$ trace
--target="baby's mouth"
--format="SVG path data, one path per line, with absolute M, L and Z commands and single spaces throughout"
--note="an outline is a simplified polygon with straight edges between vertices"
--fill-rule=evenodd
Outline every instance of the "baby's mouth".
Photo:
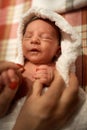
M 31 49 L 30 52 L 33 53 L 39 53 L 41 51 L 38 49 Z

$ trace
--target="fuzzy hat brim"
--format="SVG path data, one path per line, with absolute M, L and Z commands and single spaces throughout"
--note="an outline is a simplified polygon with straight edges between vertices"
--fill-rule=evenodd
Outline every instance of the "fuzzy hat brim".
M 24 59 L 22 49 L 22 45 L 23 31 L 25 26 L 27 22 L 31 21 L 32 18 L 36 17 L 44 19 L 48 19 L 53 22 L 54 22 L 56 26 L 60 29 L 61 33 L 61 43 L 60 41 L 61 47 L 61 54 L 56 63 L 57 68 L 60 73 L 60 76 L 61 74 L 63 78 L 66 83 L 68 82 L 68 77 L 70 70 L 71 72 L 73 68 L 73 64 L 74 64 L 76 59 L 81 52 L 81 39 L 78 34 L 73 28 L 62 16 L 55 12 L 51 10 L 42 8 L 35 8 L 33 7 L 29 9 L 22 17 L 20 21 L 17 34 L 18 36 L 17 42 L 18 48 L 18 53 L 16 61 L 16 63 L 22 64 L 23 66 L 24 62 Z

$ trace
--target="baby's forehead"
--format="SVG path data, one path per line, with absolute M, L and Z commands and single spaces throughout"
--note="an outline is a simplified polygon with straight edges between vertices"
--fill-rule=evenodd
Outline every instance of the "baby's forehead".
M 23 33 L 24 34 L 26 30 L 27 26 L 28 26 L 32 23 L 36 23 L 34 22 L 37 21 L 42 22 L 40 21 L 47 23 L 47 24 L 52 26 L 52 28 L 54 28 L 58 35 L 60 31 L 59 29 L 55 24 L 55 22 L 53 22 L 48 19 L 44 19 L 36 17 L 35 17 L 33 18 L 25 24 L 25 25 Z M 46 28 L 45 27 L 45 29 L 46 29 Z
M 48 19 L 45 19 L 36 17 L 32 19 L 27 23 L 29 24 L 34 21 L 44 21 L 44 22 L 49 24 L 53 26 L 55 29 L 59 29 L 55 24 L 55 22 L 53 22 Z

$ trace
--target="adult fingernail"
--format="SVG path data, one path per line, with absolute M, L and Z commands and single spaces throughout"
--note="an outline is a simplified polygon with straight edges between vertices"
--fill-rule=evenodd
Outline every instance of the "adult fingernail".
M 9 88 L 13 90 L 17 88 L 18 83 L 15 81 L 14 81 L 10 83 Z
M 21 72 L 24 72 L 25 70 L 23 65 L 19 64 L 16 64 L 21 68 L 19 68 Z
M 19 64 L 17 64 L 18 66 L 23 68 L 23 65 Z

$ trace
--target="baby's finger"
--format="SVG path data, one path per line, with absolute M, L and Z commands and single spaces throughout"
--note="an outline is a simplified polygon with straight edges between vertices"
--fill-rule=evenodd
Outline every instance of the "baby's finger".
M 41 70 L 47 70 L 48 66 L 46 65 L 41 65 L 37 67 L 36 70 L 36 71 Z
M 38 74 L 34 75 L 34 77 L 37 81 L 37 78 L 40 82 L 40 83 L 44 84 L 48 84 L 49 81 L 48 76 L 47 74 L 41 73 L 36 73 Z
M 51 81 L 53 79 L 54 75 L 53 69 L 51 67 L 47 67 L 44 65 L 46 67 L 41 66 L 38 68 L 36 72 L 38 73 L 36 74 L 42 73 L 48 76 L 46 77 Z
M 49 88 L 48 87 L 48 91 L 44 94 L 48 95 L 46 97 L 50 98 L 49 99 L 53 98 L 53 100 L 59 99 L 65 88 L 65 83 L 61 76 L 59 76 L 56 72 L 56 77 L 54 77 L 54 79 Z
M 39 78 L 45 76 L 47 76 L 48 73 L 47 72 L 43 70 L 44 71 L 37 71 L 34 75 L 34 77 L 38 77 Z

